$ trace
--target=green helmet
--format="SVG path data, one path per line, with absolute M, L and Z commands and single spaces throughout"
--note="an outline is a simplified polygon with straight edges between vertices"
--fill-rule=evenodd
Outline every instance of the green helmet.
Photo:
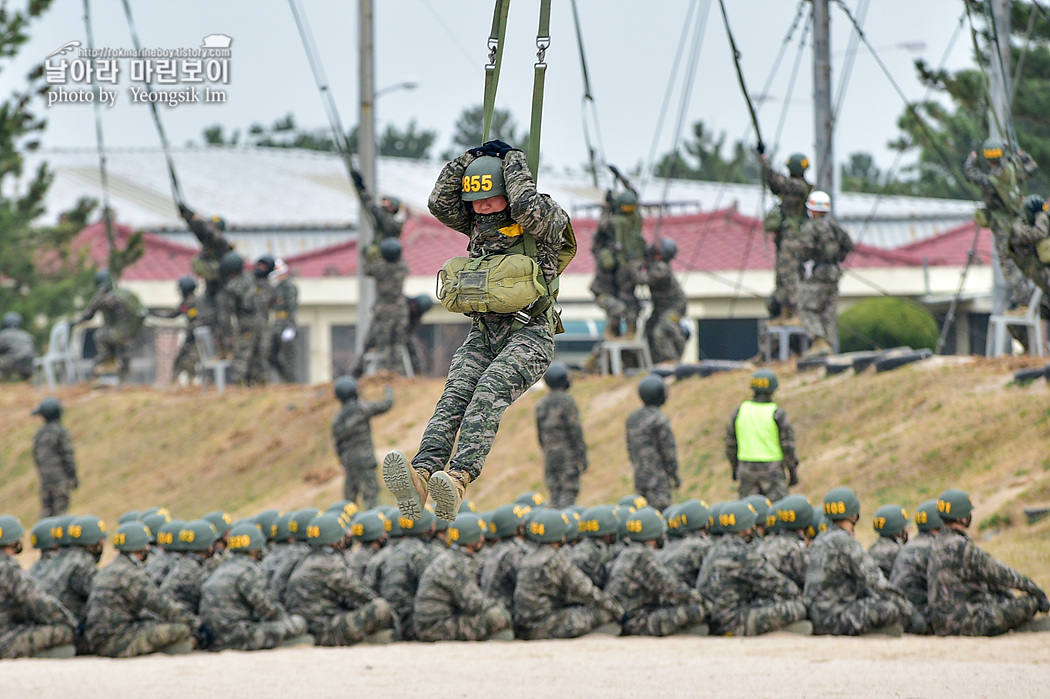
M 633 508 L 634 511 L 648 506 L 648 502 L 645 497 L 638 494 L 632 494 L 621 497 L 616 504 L 626 508 Z
M 423 510 L 419 518 L 415 520 L 402 516 L 398 516 L 398 524 L 402 531 L 404 536 L 410 536 L 417 537 L 430 535 L 432 529 L 436 521 L 436 516 L 432 506 L 428 505 Z
M 57 545 L 61 547 L 70 545 L 69 527 L 76 518 L 74 515 L 63 515 L 52 518 L 52 524 L 51 533 Z
M 667 537 L 676 538 L 680 537 L 683 533 L 678 530 L 674 520 L 675 515 L 678 510 L 679 506 L 678 504 L 671 504 L 661 512 L 661 514 L 667 526 Z
M 380 256 L 387 262 L 396 262 L 401 259 L 402 251 L 402 247 L 400 241 L 393 237 L 383 239 L 379 245 Z
M 76 546 L 91 546 L 106 541 L 106 527 L 104 521 L 97 517 L 88 515 L 76 518 L 68 527 L 69 532 L 70 544 Z
M 812 511 L 812 518 L 810 523 L 805 529 L 805 533 L 811 540 L 816 538 L 828 528 L 830 521 L 821 508 L 817 506 L 813 506 Z
M 765 527 L 768 529 L 776 525 L 777 518 L 776 511 L 768 497 L 761 494 L 755 494 L 743 499 L 752 506 L 756 513 L 756 525 Z
M 1025 218 L 1029 224 L 1033 224 L 1039 212 L 1047 210 L 1047 199 L 1040 195 L 1029 195 L 1024 201 Z
M 25 531 L 25 528 L 17 517 L 12 515 L 0 515 L 0 547 L 12 545 L 18 542 L 21 538 Z
M 387 195 L 381 198 L 381 203 L 390 206 L 388 207 L 393 210 L 390 212 L 396 215 L 399 211 L 401 206 L 401 202 L 399 198 L 394 196 Z
M 171 513 L 165 506 L 155 506 L 144 510 L 139 513 L 139 521 L 142 521 L 146 517 L 156 514 L 162 514 L 170 517 Z
M 796 531 L 805 529 L 813 522 L 814 510 L 808 499 L 804 495 L 797 494 L 786 497 L 776 504 L 776 516 L 780 526 L 788 530 Z
M 906 512 L 901 505 L 891 504 L 878 507 L 874 514 L 873 523 L 874 530 L 882 537 L 887 538 L 893 538 L 905 531 L 909 520 Z
M 989 138 L 984 141 L 982 148 L 983 155 L 986 160 L 997 160 L 1002 158 L 1004 153 L 1004 146 L 1002 142 L 995 138 Z
M 476 513 L 477 509 L 476 505 L 472 500 L 464 499 L 461 503 L 458 513 Z
M 552 389 L 568 389 L 570 386 L 570 378 L 568 366 L 563 362 L 552 362 L 544 375 L 544 382 Z
M 152 535 L 146 525 L 140 522 L 128 522 L 119 526 L 112 538 L 112 542 L 115 549 L 122 552 L 133 552 L 146 550 L 149 545 Z
M 33 548 L 43 551 L 52 550 L 57 548 L 57 542 L 51 533 L 51 528 L 53 524 L 53 517 L 45 517 L 35 523 L 30 532 L 30 542 Z
M 289 525 L 294 512 L 287 512 L 280 515 L 274 522 L 271 528 L 271 534 L 270 538 L 275 541 L 284 542 L 293 537 Z
M 0 329 L 17 329 L 21 327 L 22 323 L 22 315 L 14 311 L 10 311 L 4 314 L 2 321 L 0 321 Z
M 750 387 L 755 394 L 771 395 L 778 389 L 778 380 L 776 375 L 773 371 L 766 369 L 760 369 L 753 373 L 750 382 Z
M 920 504 L 916 509 L 915 516 L 915 520 L 917 527 L 920 532 L 926 532 L 939 529 L 943 526 L 943 521 L 938 510 L 938 504 L 936 500 L 927 500 Z
M 650 541 L 658 539 L 666 532 L 666 524 L 662 516 L 656 509 L 647 506 L 637 510 L 628 517 L 625 524 L 627 535 L 632 541 L 641 542 Z
M 62 410 L 61 403 L 53 397 L 49 397 L 42 400 L 38 406 L 31 413 L 40 416 L 49 422 L 60 419 Z
M 736 533 L 743 532 L 754 527 L 757 519 L 757 514 L 753 506 L 745 500 L 738 500 L 726 504 L 719 516 L 719 521 L 722 527 L 723 532 L 730 533 Z
M 810 164 L 807 155 L 800 153 L 794 153 L 789 156 L 787 163 L 789 174 L 798 177 L 802 176 Z
M 351 534 L 354 539 L 363 543 L 369 543 L 385 538 L 391 521 L 379 510 L 369 510 L 356 515 L 350 527 Z
M 274 525 L 277 519 L 281 514 L 277 509 L 269 509 L 256 514 L 251 518 L 260 528 L 260 529 L 269 542 L 274 539 Z
M 241 274 L 244 269 L 244 261 L 241 255 L 232 250 L 225 253 L 220 260 L 219 269 L 220 277 L 224 279 Z
M 119 516 L 117 520 L 117 525 L 123 524 L 127 522 L 133 521 L 137 521 L 139 515 L 139 511 L 127 511 Z
M 310 520 L 306 527 L 307 535 L 307 541 L 311 546 L 318 547 L 333 545 L 342 541 L 348 531 L 346 527 L 347 521 L 342 514 L 326 513 L 317 516 Z
M 689 532 L 703 530 L 709 526 L 710 511 L 707 505 L 701 500 L 695 498 L 686 501 L 675 507 L 673 511 L 673 519 L 668 520 L 668 528 L 675 529 L 681 535 Z
M 543 509 L 531 512 L 531 518 L 526 530 L 526 535 L 529 540 L 539 543 L 558 543 L 563 541 L 569 532 L 570 524 L 569 518 L 564 512 L 557 510 Z
M 265 539 L 257 524 L 245 521 L 241 521 L 231 528 L 227 541 L 227 548 L 234 553 L 248 553 L 254 551 L 262 551 L 265 546 Z
M 667 395 L 666 387 L 662 378 L 657 375 L 649 375 L 640 382 L 638 388 L 638 394 L 645 404 L 649 406 L 659 406 L 665 403 Z
M 171 517 L 164 512 L 159 511 L 152 514 L 146 515 L 140 518 L 140 522 L 145 525 L 150 533 L 151 543 L 155 543 L 161 527 L 165 524 L 171 521 Z
M 832 521 L 844 520 L 855 515 L 859 516 L 861 508 L 859 499 L 849 487 L 837 487 L 828 492 L 824 499 L 824 514 Z
M 466 167 L 462 180 L 461 195 L 462 201 L 470 202 L 506 194 L 506 189 L 502 166 L 503 162 L 500 158 L 493 156 L 479 156 Z
M 622 214 L 632 214 L 637 210 L 638 198 L 634 191 L 626 189 L 615 195 L 614 201 L 615 213 Z
M 356 400 L 358 396 L 357 382 L 351 376 L 342 376 L 334 383 L 334 392 L 338 400 L 344 404 L 350 400 Z
M 482 540 L 485 534 L 487 527 L 483 519 L 478 514 L 461 512 L 449 526 L 447 530 L 447 537 L 449 544 L 468 545 L 476 543 Z
M 512 536 L 519 532 L 532 508 L 528 504 L 512 503 L 497 508 L 487 517 L 489 533 L 494 539 L 500 539 Z
M 954 521 L 963 520 L 970 515 L 973 509 L 972 501 L 966 492 L 958 489 L 950 489 L 945 491 L 938 497 L 937 506 L 938 512 L 943 521 Z
M 579 541 L 582 537 L 582 532 L 580 531 L 581 515 L 576 509 L 567 508 L 562 511 L 568 517 L 569 523 L 569 529 L 566 535 L 566 541 L 570 543 Z
M 543 494 L 537 491 L 529 491 L 518 496 L 513 502 L 517 504 L 525 504 L 534 509 L 540 507 L 546 507 L 545 503 L 546 499 Z
M 388 521 L 386 528 L 388 538 L 398 538 L 403 537 L 404 532 L 400 525 L 400 521 L 401 516 L 398 507 L 394 506 L 385 507 L 384 513 Z
M 339 500 L 333 503 L 326 509 L 326 513 L 344 514 L 348 517 L 351 518 L 358 513 L 359 509 L 357 503 L 353 501 L 343 499 L 345 500 Z
M 177 286 L 180 292 L 184 296 L 190 296 L 196 289 L 197 283 L 193 276 L 183 275 L 177 282 Z
M 616 512 L 616 508 L 611 505 L 598 505 L 582 512 L 578 530 L 586 536 L 595 538 L 618 533 L 620 526 L 620 520 Z
M 726 501 L 716 503 L 709 508 L 709 520 L 710 534 L 714 535 L 726 533 L 721 521 L 721 515 L 730 503 Z
M 207 550 L 218 540 L 220 536 L 215 527 L 209 520 L 199 519 L 184 524 L 179 530 L 177 536 L 180 543 L 180 550 L 194 552 Z
M 289 522 L 289 527 L 290 535 L 297 541 L 307 541 L 307 527 L 310 521 L 322 512 L 316 508 L 304 508 L 293 512 Z
M 104 269 L 96 271 L 94 280 L 96 287 L 110 287 L 112 283 L 112 278 L 109 271 Z
M 178 535 L 179 531 L 187 522 L 177 519 L 170 519 L 160 525 L 154 535 L 152 543 L 153 543 L 167 551 L 178 551 L 182 550 Z

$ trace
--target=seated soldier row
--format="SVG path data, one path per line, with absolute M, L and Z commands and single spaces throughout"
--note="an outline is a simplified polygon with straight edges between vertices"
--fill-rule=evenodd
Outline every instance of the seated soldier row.
M 708 506 L 694 499 L 658 512 L 637 495 L 614 504 L 560 511 L 545 508 L 537 492 L 483 515 L 472 512 L 468 502 L 452 524 L 440 522 L 429 509 L 417 521 L 397 516 L 396 507 L 357 512 L 354 503 L 340 500 L 324 512 L 310 507 L 283 515 L 270 509 L 232 527 L 230 517 L 218 511 L 190 523 L 172 519 L 162 508 L 126 514 L 111 540 L 119 555 L 101 571 L 97 567 L 107 535 L 103 521 L 91 516 L 50 518 L 35 525 L 31 539 L 42 555 L 26 574 L 16 564 L 24 528 L 13 516 L 0 516 L 0 657 L 88 654 L 122 658 L 154 652 L 183 653 L 196 648 L 253 650 L 293 644 L 350 645 L 360 642 L 570 638 L 590 633 L 661 636 L 676 634 L 756 635 L 773 631 L 844 635 L 917 633 L 994 635 L 1018 628 L 1042 630 L 1047 620 L 1030 620 L 1050 607 L 1044 591 L 1031 580 L 980 551 L 966 536 L 973 506 L 965 492 L 951 489 L 916 509 L 919 536 L 908 542 L 906 513 L 896 504 L 877 509 L 873 524 L 880 537 L 867 553 L 853 535 L 861 504 L 849 488 L 835 488 L 817 509 L 803 495 L 791 495 L 774 505 L 762 496 Z

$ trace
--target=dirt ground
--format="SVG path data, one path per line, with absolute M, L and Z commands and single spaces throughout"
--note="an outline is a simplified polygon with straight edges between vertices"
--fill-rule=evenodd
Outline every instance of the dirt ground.
M 88 699 L 220 697 L 226 699 L 361 697 L 644 697 L 851 697 L 1044 697 L 1050 695 L 1050 634 L 1012 634 L 992 639 L 902 637 L 829 638 L 774 634 L 759 638 L 703 638 L 682 636 L 659 639 L 594 636 L 566 641 L 414 644 L 344 648 L 290 648 L 248 653 L 224 652 L 114 660 L 87 657 L 68 660 L 21 660 L 0 662 L 0 696 L 11 699 L 34 698 Z

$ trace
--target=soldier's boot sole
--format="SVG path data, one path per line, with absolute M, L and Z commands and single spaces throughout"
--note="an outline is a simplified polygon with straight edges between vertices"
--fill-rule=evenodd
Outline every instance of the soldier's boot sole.
M 620 636 L 622 633 L 622 627 L 617 622 L 608 622 L 597 627 L 591 631 L 591 634 L 599 634 L 613 636 Z
M 418 470 L 412 467 L 402 452 L 395 450 L 388 453 L 383 459 L 383 477 L 384 483 L 397 501 L 397 505 L 401 515 L 414 521 L 419 519 L 422 515 L 427 495 L 428 485 L 426 479 L 420 476 Z
M 194 649 L 194 645 L 192 640 L 189 639 L 170 644 L 159 649 L 158 652 L 170 655 L 178 655 L 191 653 Z
M 709 626 L 706 624 L 699 624 L 683 629 L 682 633 L 687 635 L 704 636 L 708 636 L 710 632 Z
M 495 641 L 513 641 L 515 637 L 512 629 L 508 629 L 493 633 L 484 640 Z
M 904 630 L 903 625 L 899 623 L 896 623 L 874 629 L 865 635 L 883 635 L 893 637 L 902 637 Z
M 1037 619 L 1034 618 L 1017 628 L 1016 630 L 1020 632 L 1050 632 L 1050 616 L 1044 616 Z
M 62 659 L 73 658 L 76 654 L 76 649 L 74 645 L 70 644 L 64 644 L 41 650 L 33 654 L 32 657 L 39 658 L 55 658 Z
M 281 647 L 304 646 L 314 646 L 316 641 L 315 636 L 308 634 L 303 634 L 284 639 L 279 645 Z
M 787 626 L 780 628 L 779 631 L 801 635 L 811 636 L 813 632 L 813 624 L 808 620 L 801 620 L 787 625 Z
M 379 645 L 383 645 L 392 643 L 394 639 L 394 633 L 392 629 L 383 629 L 367 636 L 361 641 L 364 643 Z
M 469 476 L 461 471 L 450 472 L 446 471 L 439 471 L 431 476 L 429 484 L 429 493 L 434 503 L 436 517 L 452 523 L 458 515 L 466 487 L 469 482 Z

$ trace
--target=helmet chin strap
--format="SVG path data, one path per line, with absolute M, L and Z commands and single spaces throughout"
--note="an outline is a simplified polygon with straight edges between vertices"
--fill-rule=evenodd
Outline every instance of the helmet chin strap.
M 509 206 L 498 212 L 487 214 L 475 214 L 475 219 L 477 222 L 480 232 L 485 233 L 495 232 L 502 228 L 515 223 L 511 215 Z

